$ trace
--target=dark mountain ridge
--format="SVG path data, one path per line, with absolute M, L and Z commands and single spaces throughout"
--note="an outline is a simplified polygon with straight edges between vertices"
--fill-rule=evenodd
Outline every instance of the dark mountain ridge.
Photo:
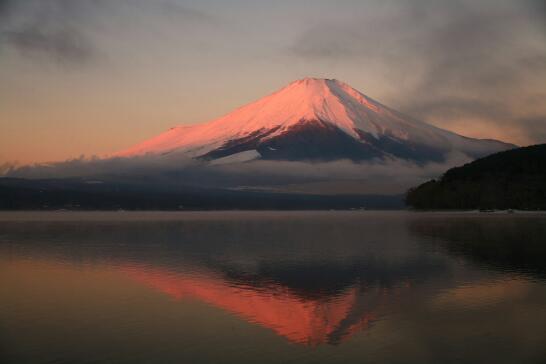
M 519 148 L 494 154 L 477 160 L 460 167 L 450 169 L 438 180 L 432 180 L 408 191 L 406 199 L 407 205 L 420 209 L 546 209 L 546 144 Z

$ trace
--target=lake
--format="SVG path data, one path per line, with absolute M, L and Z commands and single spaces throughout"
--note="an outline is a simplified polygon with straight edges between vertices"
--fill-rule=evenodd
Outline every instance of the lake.
M 537 213 L 506 214 L 327 211 L 323 212 L 0 212 L 0 362 L 4 364 L 48 363 L 546 363 L 546 215 Z

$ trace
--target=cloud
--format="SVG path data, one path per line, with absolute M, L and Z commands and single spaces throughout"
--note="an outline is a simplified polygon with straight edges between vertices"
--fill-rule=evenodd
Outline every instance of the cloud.
M 518 119 L 517 123 L 534 135 L 535 139 L 539 141 L 546 142 L 546 129 L 544 126 L 546 123 L 546 115 L 538 115 L 536 116 L 531 116 L 526 118 Z
M 146 156 L 130 158 L 99 159 L 95 157 L 89 158 L 82 157 L 58 163 L 40 164 L 5 169 L 6 176 L 12 177 L 38 179 L 47 178 L 68 178 L 73 177 L 132 182 L 144 181 L 149 185 L 179 185 L 214 188 L 251 189 L 292 192 L 337 194 L 345 193 L 382 194 L 399 194 L 411 187 L 442 174 L 449 168 L 469 161 L 469 156 L 453 153 L 442 163 L 429 163 L 421 166 L 405 160 L 380 160 L 359 163 L 347 160 L 329 162 L 281 161 L 256 160 L 247 162 L 217 165 L 178 156 Z
M 0 18 L 3 22 L 0 26 L 0 48 L 6 48 L 16 50 L 25 58 L 35 58 L 51 60 L 66 65 L 83 64 L 88 63 L 96 57 L 98 51 L 87 32 L 86 25 L 86 12 L 93 15 L 93 10 L 102 1 L 68 1 L 60 0 L 40 1 L 36 0 L 8 1 L 4 0 L 0 7 Z
M 209 14 L 199 10 L 185 6 L 173 1 L 156 1 L 157 12 L 168 19 L 177 23 L 188 24 L 198 24 L 202 25 L 204 23 L 211 25 L 219 23 L 219 19 Z
M 0 0 L 0 19 L 5 18 L 9 12 L 10 7 L 13 0 Z
M 378 160 L 366 162 L 356 162 L 348 160 L 341 160 L 329 162 L 281 161 L 272 161 L 258 160 L 246 163 L 239 163 L 222 166 L 217 170 L 225 176 L 237 176 L 238 185 L 255 187 L 260 186 L 264 189 L 309 193 L 359 193 L 396 194 L 405 192 L 409 188 L 440 175 L 450 168 L 471 161 L 468 156 L 457 153 L 451 153 L 442 164 L 433 162 L 421 165 L 408 161 L 397 159 Z
M 4 32 L 3 37 L 4 41 L 9 45 L 15 48 L 23 54 L 32 56 L 37 54 L 46 55 L 60 63 L 81 64 L 89 62 L 94 58 L 95 49 L 84 35 L 73 30 L 63 29 L 52 31 L 47 31 L 37 28 L 25 28 L 15 31 L 8 31 Z
M 115 31 L 131 25 L 136 26 L 142 15 L 160 17 L 160 21 L 156 22 L 158 26 L 167 22 L 180 25 L 210 24 L 214 23 L 214 18 L 206 13 L 167 0 L 150 2 L 142 0 L 121 0 L 113 2 L 102 0 L 0 0 L 0 48 L 16 50 L 26 59 L 36 58 L 40 61 L 45 59 L 63 65 L 83 65 L 90 64 L 102 57 L 104 39 L 98 40 L 101 30 L 108 33 L 108 37 L 116 36 Z M 150 32 L 154 31 L 154 27 L 148 27 Z
M 523 130 L 527 142 L 546 142 L 538 137 L 546 128 L 546 104 L 532 101 L 546 98 L 546 22 L 544 1 L 525 0 L 521 1 L 413 0 L 409 2 L 399 3 L 391 1 L 382 7 L 372 2 L 367 12 L 353 21 L 323 23 L 309 28 L 290 48 L 288 53 L 307 60 L 326 60 L 344 63 L 350 62 L 360 65 L 364 71 L 383 73 L 387 82 L 400 87 L 392 90 L 392 102 L 403 111 L 443 127 L 449 127 L 464 119 L 486 124 L 497 123 L 509 141 L 514 141 L 510 133 L 515 127 Z M 520 120 L 531 116 L 543 118 L 545 122 L 535 125 L 535 129 L 525 130 Z M 473 129 L 457 130 L 473 137 Z
M 0 163 L 0 177 L 2 177 L 9 174 L 15 170 L 16 168 L 17 170 L 17 163 L 13 162 L 3 162 L 5 163 Z

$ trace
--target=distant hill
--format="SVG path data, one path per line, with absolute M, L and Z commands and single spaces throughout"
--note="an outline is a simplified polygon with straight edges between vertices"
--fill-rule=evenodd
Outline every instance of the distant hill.
M 477 160 L 461 167 L 453 168 L 447 171 L 440 180 L 432 180 L 408 191 L 405 204 L 418 209 L 546 209 L 546 143 L 527 147 L 519 148 L 494 154 Z
M 239 191 L 223 189 L 199 188 L 184 186 L 152 185 L 121 182 L 106 182 L 77 178 L 36 180 L 9 178 L 0 178 L 0 210 L 55 210 L 59 209 L 78 210 L 228 210 L 236 209 L 255 210 L 297 210 L 352 209 L 399 209 L 403 207 L 403 195 L 319 195 L 249 191 Z

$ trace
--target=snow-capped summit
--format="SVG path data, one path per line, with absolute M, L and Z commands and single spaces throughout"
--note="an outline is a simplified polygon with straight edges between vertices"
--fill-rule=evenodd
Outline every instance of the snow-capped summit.
M 514 147 L 512 145 L 496 141 L 467 138 L 406 116 L 383 105 L 342 82 L 332 79 L 305 78 L 293 82 L 279 91 L 238 109 L 216 120 L 191 126 L 178 126 L 115 155 L 119 157 L 128 157 L 149 154 L 161 155 L 179 153 L 195 158 L 216 159 L 228 157 L 241 153 L 248 155 L 250 151 L 257 158 L 276 160 L 328 160 L 341 159 L 364 160 L 376 158 L 398 158 L 422 162 L 443 160 L 448 152 L 457 151 L 472 157 L 477 157 Z

